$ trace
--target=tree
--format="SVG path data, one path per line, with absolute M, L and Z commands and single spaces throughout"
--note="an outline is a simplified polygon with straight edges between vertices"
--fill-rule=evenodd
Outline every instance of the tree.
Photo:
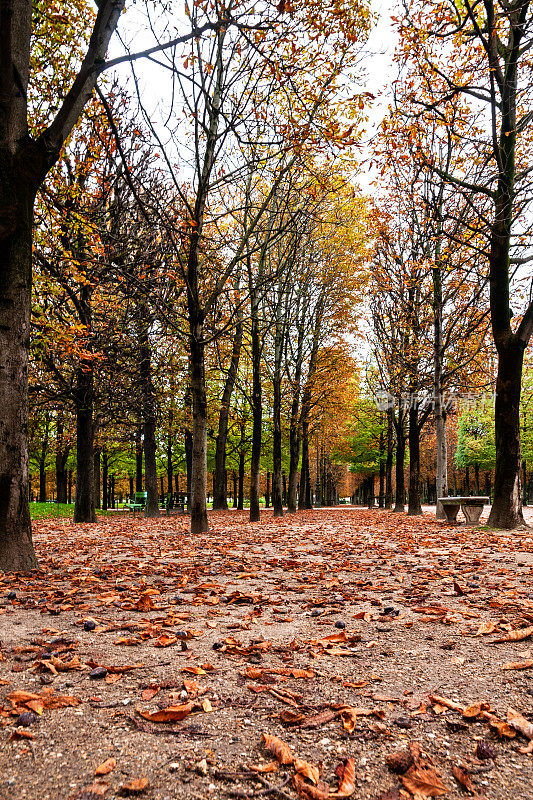
M 29 135 L 28 104 L 32 26 L 32 5 L 25 0 L 7 0 L 0 5 L 0 49 L 2 54 L 0 70 L 0 349 L 4 363 L 0 375 L 0 403 L 4 411 L 0 423 L 0 570 L 27 570 L 37 566 L 32 541 L 28 497 L 28 445 L 27 441 L 28 361 L 31 297 L 31 251 L 34 201 L 38 190 L 60 155 L 63 146 L 93 91 L 98 75 L 97 65 L 104 61 L 108 45 L 124 5 L 124 0 L 101 0 L 84 59 L 72 84 L 52 121 L 36 137 Z
M 458 131 L 470 145 L 472 158 L 484 168 L 479 180 L 470 183 L 460 172 L 448 171 L 435 164 L 432 168 L 451 184 L 469 193 L 488 199 L 489 207 L 486 215 L 491 327 L 498 358 L 495 415 L 496 462 L 493 503 L 489 520 L 490 525 L 499 528 L 513 528 L 523 524 L 520 487 L 521 458 L 520 449 L 520 397 L 524 353 L 533 333 L 533 303 L 527 301 L 518 315 L 511 307 L 514 265 L 530 260 L 519 252 L 528 241 L 528 225 L 525 215 L 530 200 L 531 144 L 530 128 L 533 120 L 528 109 L 532 88 L 529 50 L 533 39 L 533 17 L 530 0 L 488 0 L 482 3 L 448 0 L 444 3 L 406 3 L 407 14 L 402 29 L 404 58 L 411 64 L 412 94 L 421 108 L 446 107 L 458 95 L 469 103 L 471 124 L 483 125 L 483 135 L 472 137 L 471 130 Z

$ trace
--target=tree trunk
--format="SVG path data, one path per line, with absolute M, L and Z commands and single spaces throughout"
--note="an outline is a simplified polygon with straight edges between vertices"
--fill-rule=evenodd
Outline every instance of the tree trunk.
M 269 508 L 270 504 L 270 477 L 271 479 L 270 471 L 267 471 L 266 483 L 265 500 L 265 508 Z
M 396 429 L 396 496 L 395 505 L 393 511 L 396 513 L 405 512 L 405 472 L 404 468 L 405 452 L 405 433 L 403 427 L 403 420 L 400 423 L 395 425 Z
M 240 318 L 235 329 L 231 360 L 222 395 L 219 414 L 218 431 L 216 439 L 215 462 L 215 467 L 213 485 L 213 509 L 228 509 L 227 501 L 226 454 L 227 437 L 231 398 L 236 381 L 242 344 L 243 328 Z
M 447 448 L 446 425 L 446 414 L 443 402 L 442 369 L 443 345 L 442 319 L 443 307 L 442 284 L 442 276 L 440 266 L 435 266 L 432 271 L 433 288 L 434 366 L 433 383 L 435 424 L 436 432 L 436 519 L 441 520 L 447 519 L 444 509 L 438 498 L 447 496 L 448 492 L 447 473 Z
M 151 370 L 151 354 L 149 336 L 149 330 L 150 320 L 147 306 L 143 301 L 139 307 L 139 343 L 140 375 L 143 403 L 144 462 L 145 470 L 146 504 L 144 513 L 147 518 L 155 518 L 160 516 L 157 476 L 157 460 L 155 401 Z
M 496 388 L 495 423 L 496 463 L 494 481 L 494 499 L 488 522 L 492 528 L 511 529 L 524 525 L 520 487 L 520 472 L 521 458 L 519 413 L 520 409 L 521 381 L 524 351 L 521 343 L 514 340 L 506 347 L 500 347 Z
M 233 484 L 233 508 L 237 509 L 238 505 L 238 492 L 237 477 L 237 473 L 234 469 L 232 472 Z
M 191 331 L 190 342 L 191 386 L 193 417 L 192 442 L 191 477 L 191 533 L 195 534 L 208 532 L 207 507 L 207 404 L 205 381 L 205 362 L 202 323 L 194 319 L 194 314 L 190 315 L 190 327 Z
M 174 477 L 172 453 L 172 427 L 173 415 L 171 410 L 169 416 L 169 427 L 166 452 L 167 460 L 166 468 L 167 474 L 168 507 L 171 510 L 174 506 Z
M 262 398 L 261 375 L 261 350 L 259 330 L 259 304 L 257 296 L 257 288 L 252 292 L 251 301 L 251 327 L 252 361 L 252 435 L 250 481 L 250 522 L 260 522 L 260 507 L 259 503 L 260 493 L 260 476 L 262 429 Z
M 392 416 L 392 411 L 390 408 L 387 412 L 387 447 L 385 493 L 385 509 L 392 509 L 392 500 L 393 496 L 392 485 L 392 469 L 393 465 L 394 443 L 393 421 Z
M 367 478 L 368 484 L 368 509 L 374 508 L 375 502 L 375 478 L 374 473 Z M 328 504 L 331 504 L 331 498 L 330 496 Z M 330 490 L 331 493 L 331 487 Z
M 45 457 L 41 456 L 39 460 L 39 503 L 46 503 L 47 499 L 46 490 L 46 462 Z
M 272 484 L 272 497 L 273 513 L 274 517 L 279 517 L 283 516 L 283 511 L 282 462 L 282 446 L 281 423 L 281 354 L 277 352 L 281 350 L 281 343 L 276 335 L 276 345 L 275 366 L 273 384 L 273 461 Z
M 101 454 L 98 448 L 94 450 L 94 465 L 93 467 L 95 483 L 95 508 L 99 509 L 101 505 L 101 497 L 100 474 L 100 460 Z
M 421 499 L 420 492 L 420 436 L 421 428 L 418 418 L 418 408 L 416 403 L 413 403 L 409 410 L 409 490 L 408 515 L 422 515 Z
M 66 466 L 69 453 L 69 448 L 63 448 L 56 451 L 55 463 L 56 471 L 56 495 L 57 503 L 66 504 L 67 502 L 67 471 Z
M 385 443 L 383 430 L 380 431 L 379 446 L 379 483 L 378 508 L 384 508 L 385 504 Z
M 238 483 L 238 499 L 237 510 L 243 510 L 244 502 L 244 482 L 245 462 L 244 439 L 244 426 L 241 429 L 241 436 L 239 458 Z
M 103 510 L 107 510 L 109 505 L 109 497 L 108 492 L 109 488 L 108 481 L 108 453 L 104 450 L 102 457 L 102 474 L 103 496 L 103 501 L 102 506 Z
M 94 499 L 94 477 L 92 400 L 90 396 L 90 389 L 88 389 L 85 401 L 80 403 L 76 410 L 76 460 L 77 464 L 76 473 L 76 486 L 75 499 L 74 522 L 96 522 Z M 78 391 L 82 391 L 82 387 L 86 384 L 92 388 L 92 373 L 90 377 L 84 376 L 78 382 Z
M 35 143 L 28 133 L 27 106 L 33 4 L 22 0 L 3 1 L 0 5 L 0 325 L 0 350 L 2 361 L 0 372 L 0 519 L 0 570 L 28 571 L 37 565 L 32 542 L 29 508 L 29 468 L 27 430 L 28 406 L 28 362 L 31 302 L 33 206 L 38 187 L 59 156 L 63 144 L 73 128 L 93 90 L 97 77 L 96 63 L 103 59 L 123 6 L 121 2 L 101 2 L 88 49 L 77 77 L 63 101 L 56 97 L 50 98 L 52 108 L 59 99 L 59 109 L 50 125 Z
M 298 509 L 308 509 L 312 508 L 311 497 L 310 476 L 309 453 L 309 445 L 308 422 L 305 418 L 302 427 L 302 456 L 300 480 Z
M 143 452 L 142 433 L 143 429 L 141 424 L 139 424 L 137 429 L 136 438 L 136 445 L 135 449 L 136 461 L 135 490 L 135 492 L 143 492 Z

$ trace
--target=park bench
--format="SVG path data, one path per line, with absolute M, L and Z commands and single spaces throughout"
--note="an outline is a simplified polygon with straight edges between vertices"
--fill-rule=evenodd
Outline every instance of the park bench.
M 186 499 L 186 495 L 183 493 L 166 493 L 160 500 L 160 509 L 165 511 L 167 515 L 174 513 L 185 511 Z
M 490 498 L 485 496 L 478 497 L 478 496 L 464 497 L 446 497 L 438 498 L 444 509 L 448 522 L 453 523 L 457 521 L 457 515 L 460 508 L 463 511 L 467 524 L 478 524 L 484 505 L 490 504 Z
M 147 492 L 136 492 L 133 501 L 124 504 L 124 508 L 129 509 L 127 510 L 132 511 L 134 516 L 136 511 L 141 511 L 145 508 L 147 499 Z

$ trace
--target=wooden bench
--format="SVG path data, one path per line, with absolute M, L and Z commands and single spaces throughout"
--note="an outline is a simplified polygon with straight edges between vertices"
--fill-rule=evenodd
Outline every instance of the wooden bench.
M 469 497 L 446 497 L 438 498 L 444 509 L 448 522 L 455 523 L 457 520 L 457 515 L 460 508 L 463 511 L 467 524 L 478 525 L 484 505 L 490 504 L 490 497 L 481 497 L 471 496 Z

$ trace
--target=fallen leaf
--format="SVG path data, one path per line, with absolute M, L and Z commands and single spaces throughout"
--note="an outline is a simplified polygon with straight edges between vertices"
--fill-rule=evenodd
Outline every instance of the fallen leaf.
M 274 772 L 278 770 L 278 762 L 266 762 L 268 763 L 254 764 L 247 765 L 247 769 L 255 772 L 262 773 L 269 773 Z
M 355 763 L 354 759 L 350 757 L 340 764 L 336 770 L 336 774 L 339 779 L 339 787 L 337 791 L 333 793 L 330 793 L 330 797 L 343 798 L 350 797 L 355 791 Z
M 145 776 L 140 778 L 131 780 L 120 787 L 120 794 L 124 795 L 129 796 L 140 794 L 144 792 L 149 786 L 149 781 Z
M 454 764 L 452 767 L 452 771 L 454 776 L 461 786 L 465 788 L 468 791 L 474 793 L 476 789 L 472 782 L 469 774 L 467 770 L 458 766 Z
M 293 777 L 293 784 L 298 796 L 307 800 L 326 800 L 330 797 L 329 788 L 325 783 L 321 782 L 316 786 L 306 782 L 302 775 L 296 773 Z
M 443 795 L 447 793 L 448 789 L 441 780 L 441 778 L 434 768 L 430 766 L 415 766 L 409 769 L 405 775 L 402 775 L 400 779 L 405 788 L 413 794 L 417 794 L 426 797 L 435 797 Z
M 116 765 L 116 758 L 110 758 L 95 768 L 95 775 L 104 775 L 108 774 L 115 769 Z
M 528 720 L 521 714 L 511 707 L 509 707 L 507 711 L 507 722 L 515 729 L 530 740 L 533 740 L 533 723 Z
M 162 710 L 154 712 L 147 712 L 143 711 L 138 708 L 136 710 L 139 715 L 145 719 L 152 722 L 173 722 L 182 720 L 194 711 L 201 708 L 196 701 L 191 701 L 184 704 L 173 706 L 169 706 Z
M 290 764 L 294 763 L 295 757 L 289 745 L 288 745 L 280 739 L 272 735 L 263 733 L 262 736 L 262 741 L 265 748 L 282 764 Z
M 489 644 L 520 641 L 524 640 L 530 637 L 533 633 L 533 626 L 531 626 L 524 628 L 510 631 L 507 635 L 497 639 L 491 641 Z
M 314 784 L 317 785 L 320 777 L 320 770 L 318 766 L 310 764 L 309 762 L 302 760 L 297 757 L 294 760 L 293 765 L 296 772 L 309 780 Z
M 529 659 L 524 661 L 518 662 L 509 662 L 505 663 L 502 667 L 503 670 L 515 670 L 528 669 L 533 667 L 533 659 Z

